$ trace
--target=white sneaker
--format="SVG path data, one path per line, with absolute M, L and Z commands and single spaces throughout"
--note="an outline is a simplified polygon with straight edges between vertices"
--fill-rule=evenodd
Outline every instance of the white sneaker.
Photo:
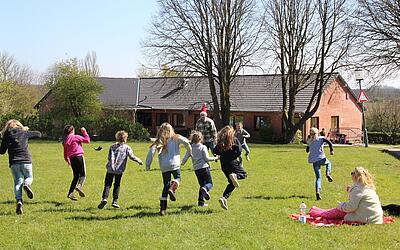
M 250 159 L 249 155 L 246 155 L 246 160 L 249 161 L 250 161 Z
M 115 201 L 112 202 L 112 207 L 116 208 L 120 208 L 120 204 L 119 206 L 118 203 Z
M 227 201 L 224 197 L 221 197 L 219 200 L 219 202 L 222 208 L 226 210 L 228 210 Z
M 102 199 L 102 200 L 98 206 L 99 209 L 103 209 L 106 204 L 107 204 L 107 199 Z
M 231 173 L 229 176 L 230 180 L 231 180 L 233 185 L 237 188 L 241 187 L 240 186 L 238 181 L 237 176 L 235 173 Z

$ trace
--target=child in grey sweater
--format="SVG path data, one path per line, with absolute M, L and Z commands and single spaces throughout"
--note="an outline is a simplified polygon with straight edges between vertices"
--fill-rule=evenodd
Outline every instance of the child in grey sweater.
M 210 196 L 209 192 L 212 188 L 213 184 L 211 175 L 209 161 L 215 161 L 219 159 L 219 157 L 209 157 L 208 150 L 206 146 L 202 144 L 203 137 L 201 132 L 197 131 L 193 131 L 190 137 L 192 149 L 192 162 L 198 182 L 200 186 L 198 197 L 198 206 L 209 206 L 205 202 L 205 200 L 209 200 Z M 182 166 L 186 163 L 190 156 L 188 151 L 182 161 Z
M 106 171 L 104 190 L 103 189 L 102 199 L 97 208 L 102 209 L 107 203 L 107 199 L 114 179 L 115 179 L 113 193 L 113 199 L 112 206 L 115 208 L 119 208 L 117 201 L 119 197 L 120 184 L 123 173 L 125 171 L 128 157 L 142 166 L 143 164 L 142 160 L 135 156 L 131 147 L 127 145 L 128 133 L 124 131 L 118 131 L 115 136 L 116 138 L 116 143 L 110 146 L 108 157 L 108 161 L 106 165 L 107 173 Z

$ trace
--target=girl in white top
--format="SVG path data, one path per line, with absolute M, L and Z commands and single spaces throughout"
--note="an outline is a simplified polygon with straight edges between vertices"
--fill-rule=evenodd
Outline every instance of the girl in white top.
M 202 144 L 203 138 L 202 133 L 198 131 L 193 131 L 190 136 L 192 151 L 192 162 L 198 182 L 200 186 L 198 197 L 198 206 L 209 206 L 205 202 L 205 200 L 209 200 L 210 196 L 209 192 L 212 188 L 213 184 L 211 175 L 209 161 L 215 161 L 219 159 L 219 157 L 209 157 L 208 150 L 206 146 Z M 182 166 L 186 163 L 190 156 L 188 151 L 182 161 Z
M 349 195 L 349 198 L 348 202 L 343 202 L 338 204 L 337 208 L 327 210 L 323 210 L 316 207 L 311 208 L 310 215 L 316 217 L 323 217 L 329 219 L 343 219 L 350 222 L 358 222 L 370 224 L 383 224 L 383 212 L 379 198 L 375 190 L 374 180 L 372 175 L 367 170 L 362 167 L 356 167 L 351 173 L 353 185 L 346 188 Z
M 180 167 L 180 145 L 183 144 L 190 155 L 193 153 L 190 145 L 188 139 L 175 133 L 173 127 L 168 123 L 163 123 L 158 130 L 155 142 L 151 145 L 146 158 L 146 170 L 149 170 L 154 156 L 157 152 L 164 185 L 161 198 L 160 199 L 160 215 L 165 215 L 167 207 L 167 200 L 168 194 L 172 202 L 176 200 L 175 193 L 179 185 L 181 176 Z M 171 174 L 174 178 L 172 181 Z

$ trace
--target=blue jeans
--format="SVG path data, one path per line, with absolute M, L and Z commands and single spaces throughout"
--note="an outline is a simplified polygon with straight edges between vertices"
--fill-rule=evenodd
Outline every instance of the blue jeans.
M 242 145 L 242 149 L 246 152 L 246 155 L 249 155 L 250 151 L 250 150 L 246 142 L 245 141 Z
M 314 172 L 316 177 L 315 188 L 316 186 L 316 192 L 320 192 L 321 188 L 322 188 L 321 179 L 321 173 L 320 166 L 322 165 L 326 165 L 326 175 L 330 175 L 331 171 L 331 162 L 326 158 L 325 158 L 313 163 Z
M 22 200 L 22 189 L 23 185 L 31 185 L 33 180 L 32 164 L 20 163 L 16 163 L 10 166 L 10 168 L 14 179 L 14 187 L 15 197 L 17 201 Z
M 208 168 L 204 168 L 196 170 L 195 171 L 195 172 L 198 182 L 200 186 L 198 198 L 198 203 L 199 205 L 203 205 L 205 202 L 205 200 L 201 191 L 202 186 L 203 187 L 208 191 L 210 191 L 211 190 L 213 186 L 212 179 L 209 166 Z
M 215 145 L 213 141 L 210 141 L 202 143 L 207 147 L 208 150 L 211 150 L 212 153 L 214 148 L 215 146 Z
M 164 172 L 162 174 L 164 187 L 163 188 L 161 199 L 162 200 L 166 199 L 168 195 L 168 191 L 171 184 L 171 174 L 174 178 L 174 180 L 178 181 L 180 184 L 181 173 L 180 169 L 178 169 L 176 170 Z

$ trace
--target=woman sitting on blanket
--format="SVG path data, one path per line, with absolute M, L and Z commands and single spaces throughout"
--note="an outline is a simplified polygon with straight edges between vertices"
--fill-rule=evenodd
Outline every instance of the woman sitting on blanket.
M 310 208 L 310 215 L 313 217 L 322 217 L 328 219 L 344 219 L 345 221 L 372 224 L 383 224 L 383 212 L 379 198 L 375 191 L 374 180 L 372 175 L 367 170 L 362 167 L 356 167 L 351 173 L 353 184 L 352 186 L 347 186 L 346 190 L 349 194 L 349 201 L 340 203 L 338 204 L 337 208 L 325 210 L 315 207 Z

